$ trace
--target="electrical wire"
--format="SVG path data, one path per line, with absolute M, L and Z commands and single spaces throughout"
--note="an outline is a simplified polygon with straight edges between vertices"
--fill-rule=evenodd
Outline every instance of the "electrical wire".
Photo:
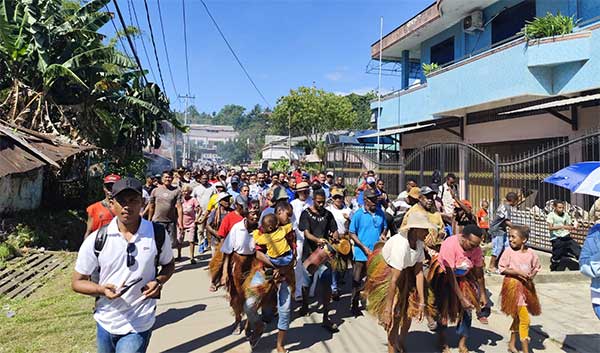
M 153 81 L 156 81 L 156 77 L 154 71 L 145 43 L 142 30 L 139 22 L 136 9 L 133 0 L 129 0 L 127 1 L 131 1 L 131 5 L 133 12 L 134 17 L 137 28 L 140 30 L 140 40 L 142 44 L 142 48 L 144 52 L 149 68 Z
M 147 0 L 144 0 L 144 4 L 146 13 L 147 20 L 150 32 L 151 41 L 157 66 L 161 83 L 162 91 L 166 93 L 165 88 L 164 81 L 161 68 L 160 63 L 157 52 L 153 31 Z
M 170 80 L 176 97 L 179 96 L 178 91 L 175 84 L 174 78 L 171 67 L 169 55 L 164 28 L 162 13 L 160 4 L 160 0 L 157 0 L 158 10 L 160 22 L 160 25 L 162 36 L 163 45 L 165 53 Z
M 123 17 L 122 13 L 118 4 L 117 0 L 113 0 L 118 17 L 130 47 L 132 51 L 134 57 L 144 80 L 147 85 L 148 81 L 147 78 L 145 74 L 140 60 L 136 52 L 132 41 L 127 31 L 127 27 Z
M 186 15 L 185 4 L 185 0 L 182 0 L 183 25 L 184 29 L 184 39 L 185 61 L 186 68 L 187 88 L 187 95 L 191 94 L 190 93 L 190 85 L 189 64 L 188 54 L 187 33 L 187 26 Z
M 270 105 L 269 103 L 252 78 L 244 66 L 232 47 L 222 31 L 220 27 L 215 19 L 212 15 L 204 0 L 201 0 L 201 4 L 202 3 L 207 13 L 210 18 L 224 41 L 232 54 L 250 82 L 255 89 L 266 104 L 269 109 Z

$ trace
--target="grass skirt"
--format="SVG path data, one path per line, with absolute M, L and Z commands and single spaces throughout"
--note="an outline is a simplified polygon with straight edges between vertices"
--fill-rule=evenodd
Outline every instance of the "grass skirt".
M 500 294 L 501 304 L 501 311 L 506 314 L 512 317 L 518 316 L 519 307 L 518 306 L 520 296 L 524 296 L 528 311 L 533 316 L 537 316 L 541 314 L 541 308 L 534 284 L 530 281 L 524 282 L 516 278 L 509 276 L 505 276 Z
M 209 263 L 209 270 L 211 279 L 211 283 L 217 286 L 219 285 L 221 280 L 222 274 L 222 270 L 224 259 L 224 254 L 221 252 L 222 240 L 214 247 L 214 254 Z
M 389 287 L 391 283 L 392 268 L 388 266 L 381 254 L 381 248 L 379 247 L 372 253 L 367 262 L 367 280 L 362 295 L 367 301 L 367 310 L 379 319 L 380 325 L 386 306 L 386 299 Z M 419 311 L 419 300 L 416 288 L 416 281 L 414 267 L 410 267 L 402 271 L 397 286 L 393 306 L 393 316 L 395 320 L 400 320 L 401 325 L 404 318 L 417 318 Z M 425 314 L 432 316 L 435 315 L 434 300 L 426 288 L 425 290 L 427 294 L 425 298 L 426 302 Z
M 271 277 L 266 278 L 264 263 L 255 258 L 254 258 L 249 275 L 244 279 L 243 288 L 246 298 L 254 297 L 259 307 L 264 306 L 275 306 L 276 303 L 270 301 L 276 300 L 275 290 L 277 290 L 276 281 Z M 285 280 L 290 289 L 295 289 L 295 282 L 294 261 L 291 264 L 275 269 L 279 271 L 281 280 L 279 281 Z M 252 285 L 252 280 L 257 272 L 261 272 L 265 281 L 258 285 Z
M 229 279 L 227 287 L 228 298 L 229 298 L 231 308 L 236 316 L 241 316 L 244 309 L 243 307 L 245 299 L 245 293 L 243 285 L 246 279 L 250 274 L 254 258 L 254 255 L 241 255 L 234 252 L 231 256 L 230 265 L 228 270 L 229 272 Z
M 443 323 L 456 322 L 462 317 L 463 309 L 459 299 L 454 292 L 452 285 L 452 276 L 441 267 L 437 260 L 437 256 L 434 256 L 431 261 L 431 266 L 427 274 L 427 281 L 435 297 L 435 305 L 438 315 L 437 319 Z M 477 281 L 471 270 L 466 276 L 456 277 L 459 288 L 467 300 L 475 307 L 476 311 L 481 311 L 481 306 L 479 299 L 479 287 Z

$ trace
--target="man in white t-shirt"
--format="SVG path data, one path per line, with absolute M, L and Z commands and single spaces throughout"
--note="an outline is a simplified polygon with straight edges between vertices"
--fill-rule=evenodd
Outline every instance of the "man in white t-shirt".
M 203 172 L 198 179 L 198 185 L 193 188 L 192 197 L 196 198 L 200 206 L 200 210 L 196 213 L 199 215 L 207 214 L 206 213 L 211 196 L 216 193 L 216 189 L 213 185 L 209 183 L 207 174 Z M 202 217 L 202 216 L 198 218 L 198 228 L 197 230 L 198 242 L 200 245 L 201 253 L 204 249 L 208 244 L 206 236 L 206 216 Z
M 303 278 L 304 274 L 302 259 L 304 240 L 304 233 L 298 229 L 298 225 L 302 212 L 306 209 L 312 206 L 312 200 L 310 197 L 310 185 L 306 182 L 301 182 L 296 185 L 296 198 L 290 203 L 293 210 L 293 215 L 292 220 L 293 228 L 296 234 L 297 256 L 297 260 L 295 270 L 295 275 L 297 279 Z M 297 300 L 301 300 L 302 296 L 302 280 L 296 280 L 296 287 L 294 293 L 294 297 Z
M 71 285 L 74 292 L 98 297 L 93 317 L 97 323 L 97 352 L 117 352 L 121 353 L 146 352 L 152 329 L 155 321 L 156 300 L 160 295 L 163 284 L 168 281 L 174 271 L 173 256 L 170 239 L 164 239 L 160 253 L 157 249 L 153 224 L 141 218 L 140 213 L 142 205 L 142 184 L 133 178 L 124 178 L 114 184 L 110 201 L 110 208 L 116 216 L 107 226 L 93 233 L 85 239 L 79 251 Z M 96 244 L 98 233 L 105 234 L 105 241 L 100 250 Z M 99 270 L 99 283 L 92 282 L 90 277 Z M 162 270 L 158 274 L 155 265 L 157 257 Z
M 337 224 L 338 233 L 341 238 L 348 234 L 348 228 L 351 218 L 351 209 L 347 207 L 345 203 L 343 190 L 334 187 L 331 190 L 331 196 L 333 203 L 326 208 L 332 213 Z M 332 299 L 337 301 L 340 297 L 338 282 L 344 277 L 345 272 L 339 271 L 334 271 L 332 279 Z

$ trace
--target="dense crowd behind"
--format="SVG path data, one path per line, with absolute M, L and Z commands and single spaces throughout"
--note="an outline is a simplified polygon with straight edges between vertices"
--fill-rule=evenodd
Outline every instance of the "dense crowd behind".
M 502 311 L 513 318 L 509 351 L 515 352 L 519 338 L 523 352 L 528 352 L 530 315 L 539 315 L 541 310 L 532 279 L 542 268 L 536 253 L 527 247 L 529 228 L 511 222 L 511 215 L 523 201 L 522 195 L 510 192 L 491 218 L 486 200 L 475 208 L 468 200 L 460 199 L 456 175 L 448 174 L 443 182 L 420 186 L 412 179 L 407 180 L 406 189 L 393 198 L 385 190 L 385 183 L 372 171 L 365 171 L 355 186 L 347 187 L 344 179 L 327 170 L 312 175 L 300 168 L 286 173 L 267 170 L 250 172 L 244 169 L 207 169 L 193 171 L 182 169 L 147 177 L 144 182 L 112 174 L 104 178 L 105 198 L 89 207 L 86 239 L 80 250 L 73 280 L 73 290 L 98 297 L 94 317 L 98 324 L 98 352 L 146 351 L 154 319 L 155 299 L 174 271 L 174 263 L 184 261 L 183 250 L 188 247 L 190 264 L 196 264 L 198 255 L 210 252 L 210 291 L 224 290 L 228 296 L 235 320 L 232 335 L 245 334 L 252 348 L 260 341 L 266 322 L 277 319 L 277 352 L 285 352 L 285 335 L 292 319 L 293 301 L 300 315 L 310 314 L 310 298 L 317 296 L 322 306 L 322 327 L 333 333 L 338 331 L 337 320 L 329 315 L 333 306 L 340 298 L 346 281 L 351 282 L 350 314 L 360 317 L 365 309 L 372 313 L 387 332 L 389 352 L 404 351 L 404 341 L 413 319 L 426 320 L 430 330 L 437 332 L 441 352 L 449 351 L 445 336 L 447 324 L 456 323 L 460 352 L 466 352 L 473 317 L 487 325 L 490 310 L 485 283 L 485 273 L 505 276 L 500 302 Z M 563 201 L 555 201 L 547 219 L 553 246 L 550 270 L 560 270 L 581 262 L 583 272 L 594 278 L 593 251 L 582 249 L 569 235 L 574 226 Z M 592 290 L 594 308 L 600 316 L 600 293 L 600 283 L 594 279 Z M 483 244 L 490 242 L 491 258 L 485 266 Z

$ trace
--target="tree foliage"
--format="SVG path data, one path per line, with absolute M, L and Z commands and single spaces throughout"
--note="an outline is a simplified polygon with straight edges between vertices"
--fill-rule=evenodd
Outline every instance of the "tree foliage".
M 280 98 L 269 120 L 272 125 L 272 131 L 280 133 L 287 130 L 290 123 L 292 135 L 306 137 L 309 147 L 314 148 L 318 141 L 322 140 L 326 132 L 343 129 L 353 129 L 358 121 L 358 116 L 351 103 L 347 98 L 312 87 L 301 87 L 290 91 L 289 95 Z
M 178 128 L 183 129 L 170 110 L 169 100 L 156 84 L 146 82 L 139 70 L 131 59 L 116 49 L 114 40 L 104 45 L 105 36 L 98 31 L 111 20 L 112 13 L 101 11 L 111 0 L 94 0 L 84 3 L 55 0 L 1 0 L 0 8 L 0 115 L 12 123 L 42 132 L 65 136 L 71 141 L 91 143 L 110 151 L 112 155 L 125 157 L 131 154 L 141 154 L 142 147 L 150 145 L 160 146 L 160 123 L 168 120 Z M 136 33 L 131 27 L 127 32 Z
M 357 114 L 357 125 L 352 128 L 358 130 L 365 129 L 369 129 L 371 125 L 371 111 L 370 102 L 377 97 L 376 92 L 372 91 L 362 95 L 354 93 L 345 96 L 346 99 L 350 101 L 354 110 Z

